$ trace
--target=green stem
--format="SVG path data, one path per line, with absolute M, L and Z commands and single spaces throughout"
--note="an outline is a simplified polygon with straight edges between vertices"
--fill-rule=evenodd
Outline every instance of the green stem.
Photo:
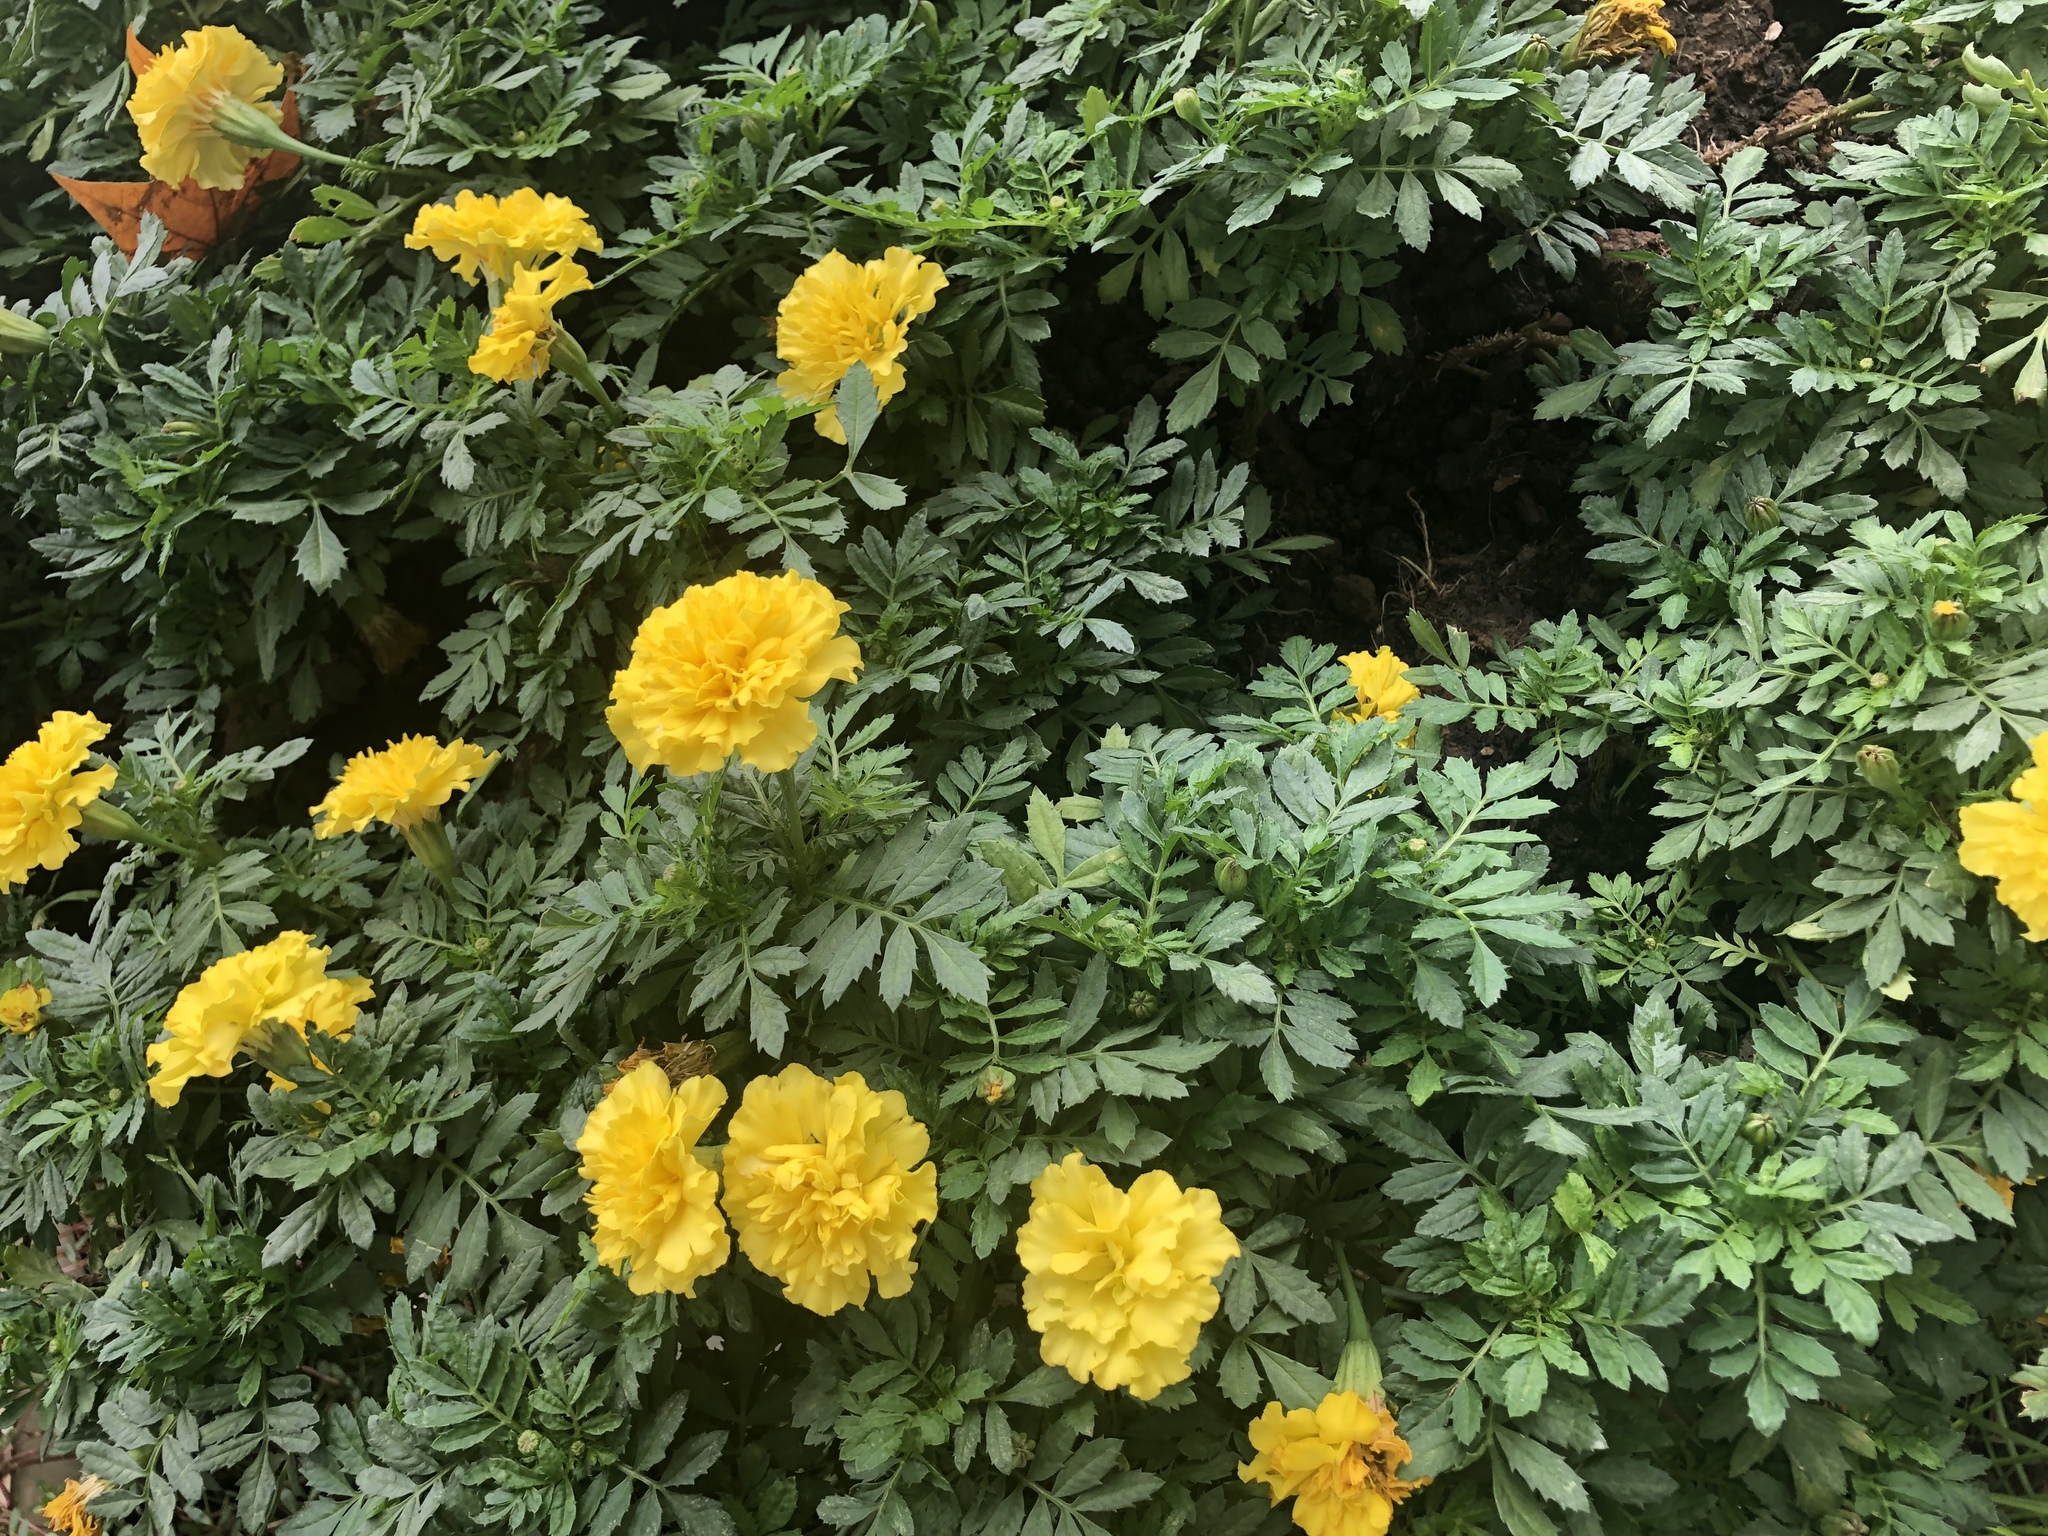
M 775 775 L 781 783 L 782 797 L 787 820 L 793 854 L 800 856 L 807 847 L 794 766 Z

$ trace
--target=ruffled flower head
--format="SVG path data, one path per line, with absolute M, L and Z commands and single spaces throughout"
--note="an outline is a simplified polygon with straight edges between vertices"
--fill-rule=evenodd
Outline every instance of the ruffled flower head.
M 52 993 L 31 983 L 24 983 L 0 992 L 0 1029 L 16 1035 L 31 1034 L 40 1023 L 42 1009 L 50 1004 Z
M 1106 1389 L 1126 1387 L 1141 1400 L 1190 1375 L 1188 1360 L 1204 1324 L 1220 1305 L 1214 1279 L 1239 1251 L 1239 1243 L 1224 1225 L 1215 1193 L 1201 1187 L 1184 1190 L 1162 1169 L 1142 1173 L 1126 1193 L 1076 1151 L 1034 1179 L 1029 1217 L 1017 1234 L 1017 1254 L 1026 1271 L 1023 1298 L 1028 1320 L 1040 1335 L 1043 1360 Z
M 635 768 L 644 771 L 657 763 L 682 776 L 709 772 L 723 765 L 733 752 L 759 771 L 786 770 L 813 741 L 817 732 L 806 701 L 832 679 L 853 682 L 861 664 L 858 644 L 838 634 L 839 616 L 849 610 L 821 584 L 789 571 L 771 579 L 744 570 L 708 586 L 690 587 L 677 602 L 651 612 L 635 636 L 630 664 L 614 678 L 607 721 Z
M 384 750 L 361 753 L 349 760 L 341 776 L 324 800 L 309 810 L 318 819 L 314 833 L 319 839 L 363 830 L 376 821 L 402 831 L 428 821 L 438 821 L 441 808 L 457 790 L 463 790 L 497 763 L 500 757 L 459 739 L 445 747 L 434 737 L 410 736 L 389 744 Z
M 233 1071 L 234 1058 L 252 1035 L 268 1024 L 285 1023 L 303 1037 L 311 1027 L 337 1039 L 350 1034 L 362 1003 L 374 992 L 366 978 L 329 978 L 324 969 L 329 950 L 313 946 L 307 934 L 288 930 L 267 943 L 217 961 L 178 994 L 165 1021 L 166 1037 L 147 1047 L 151 1097 L 165 1108 L 178 1103 L 184 1085 L 195 1076 L 222 1077 Z
M 81 771 L 90 747 L 108 733 L 109 727 L 89 714 L 60 711 L 42 726 L 36 739 L 16 747 L 0 767 L 0 893 L 26 881 L 32 868 L 57 870 L 77 845 L 73 832 L 83 820 L 83 810 L 115 783 L 117 771 L 112 765 Z
M 879 403 L 887 404 L 907 382 L 900 362 L 911 321 L 931 310 L 947 280 L 940 266 L 900 247 L 890 247 L 881 258 L 858 265 L 835 250 L 803 272 L 777 308 L 777 355 L 790 366 L 779 376 L 778 387 L 787 399 L 806 404 L 829 400 L 840 382 L 856 362 L 865 363 L 874 380 Z M 847 440 L 834 406 L 829 406 L 813 420 L 818 433 L 842 445 Z
M 696 1282 L 726 1264 L 731 1244 L 718 1202 L 719 1176 L 698 1157 L 697 1141 L 726 1101 L 726 1088 L 713 1076 L 694 1076 L 673 1087 L 663 1067 L 650 1059 L 624 1075 L 591 1113 L 576 1148 L 582 1155 L 581 1175 L 593 1183 L 585 1198 L 595 1218 L 594 1243 L 601 1263 L 625 1275 L 634 1294 L 675 1292 L 694 1297 Z
M 282 107 L 262 99 L 283 85 L 283 69 L 234 27 L 210 26 L 184 33 L 182 42 L 163 49 L 139 79 L 127 105 L 144 148 L 140 167 L 154 179 L 175 187 L 191 180 L 204 189 L 231 190 L 243 187 L 247 166 L 270 151 L 231 140 L 216 129 L 215 118 L 223 103 L 232 98 L 281 125 Z
M 1278 1402 L 1268 1404 L 1248 1432 L 1257 1455 L 1238 1469 L 1242 1481 L 1266 1483 L 1273 1505 L 1293 1497 L 1293 1524 L 1313 1536 L 1387 1536 L 1394 1506 L 1429 1480 L 1404 1481 L 1394 1474 L 1412 1458 L 1408 1444 L 1398 1436 L 1394 1414 L 1382 1402 L 1366 1400 L 1350 1390 L 1328 1393 L 1316 1408 L 1284 1411 Z
M 870 1090 L 858 1072 L 829 1081 L 794 1063 L 777 1075 L 751 1081 L 731 1122 L 725 1155 L 726 1207 L 744 1252 L 757 1269 L 783 1282 L 786 1298 L 824 1316 L 866 1302 L 871 1286 L 884 1299 L 908 1292 L 917 1266 L 911 1259 L 917 1225 L 937 1216 L 936 1168 L 924 1159 L 930 1147 L 926 1128 L 910 1116 L 900 1092 Z
M 1390 721 L 1396 719 L 1406 705 L 1421 697 L 1420 691 L 1403 676 L 1408 664 L 1384 645 L 1376 653 L 1361 651 L 1337 658 L 1350 670 L 1350 680 L 1357 693 L 1358 709 L 1341 717 L 1362 722 L 1375 716 Z
M 2031 741 L 2034 766 L 2021 774 L 2009 788 L 2011 799 L 1962 806 L 1958 818 L 1963 836 L 1958 858 L 1968 872 L 1997 880 L 1997 897 L 2027 925 L 2026 939 L 2036 942 L 2048 941 L 2048 732 Z
M 452 203 L 431 203 L 420 208 L 404 244 L 410 249 L 431 249 L 436 259 L 450 264 L 459 277 L 472 284 L 486 277 L 494 291 L 512 286 L 518 267 L 538 268 L 550 258 L 570 256 L 579 251 L 600 252 L 603 245 L 585 212 L 569 198 L 538 192 L 529 186 L 502 198 L 460 190 Z
M 510 287 L 493 311 L 489 327 L 468 362 L 472 372 L 504 383 L 541 377 L 549 366 L 552 348 L 560 335 L 554 320 L 554 306 L 572 294 L 592 288 L 586 269 L 565 257 L 542 269 L 520 266 L 515 271 Z
M 100 1536 L 103 1526 L 102 1520 L 86 1511 L 91 1500 L 110 1491 L 110 1485 L 95 1474 L 80 1479 L 67 1479 L 64 1488 L 42 1505 L 41 1513 L 53 1532 L 59 1532 L 66 1536 Z

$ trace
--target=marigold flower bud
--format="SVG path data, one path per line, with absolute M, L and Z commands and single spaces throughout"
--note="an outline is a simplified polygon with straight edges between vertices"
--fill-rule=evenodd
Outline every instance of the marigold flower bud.
M 1017 1079 L 1014 1073 L 998 1064 L 990 1064 L 982 1073 L 977 1081 L 976 1094 L 987 1104 L 994 1105 L 1006 1100 L 1014 1093 Z
M 1519 70 L 1538 72 L 1546 70 L 1554 50 L 1548 40 L 1540 36 L 1532 36 L 1517 56 L 1515 67 Z
M 1933 604 L 1930 613 L 1930 626 L 1936 638 L 1942 640 L 1958 640 L 1966 637 L 1973 627 L 1973 621 L 1962 605 L 1951 600 L 1941 600 Z
M 1192 126 L 1201 128 L 1206 126 L 1199 95 L 1195 88 L 1183 86 L 1176 91 L 1173 98 L 1173 109 L 1180 118 Z
M 1141 1021 L 1148 1020 L 1157 1014 L 1160 1000 L 1155 992 L 1142 989 L 1131 994 L 1127 1003 L 1127 1011 L 1132 1018 Z
M 1898 759 L 1892 749 L 1878 744 L 1865 745 L 1858 753 L 1857 760 L 1859 773 L 1873 787 L 1886 794 L 1898 794 L 1903 786 Z
M 1770 497 L 1760 495 L 1751 499 L 1745 507 L 1744 516 L 1746 525 L 1752 533 L 1759 533 L 1780 525 L 1781 511 L 1778 502 Z
M 1213 873 L 1216 886 L 1225 897 L 1234 899 L 1244 896 L 1249 884 L 1248 875 L 1240 861 L 1233 856 L 1227 856 L 1216 861 Z
M 51 332 L 33 319 L 0 307 L 0 355 L 36 355 L 48 350 L 52 341 Z

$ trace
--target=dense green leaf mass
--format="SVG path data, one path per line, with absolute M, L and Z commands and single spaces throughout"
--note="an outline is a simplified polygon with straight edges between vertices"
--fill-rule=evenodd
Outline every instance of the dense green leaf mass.
M 209 10 L 291 62 L 303 134 L 355 165 L 281 184 L 207 260 L 167 259 L 157 225 L 124 257 L 45 176 L 134 177 L 121 6 L 38 0 L 0 18 L 0 285 L 49 342 L 0 359 L 0 620 L 14 665 L 0 714 L 10 744 L 59 706 L 116 720 L 121 804 L 172 849 L 100 843 L 0 898 L 0 982 L 49 988 L 41 1025 L 0 1043 L 0 1417 L 102 1480 L 110 1530 L 300 1536 L 1278 1533 L 1288 1518 L 1235 1475 L 1259 1404 L 1316 1402 L 1345 1344 L 1337 1245 L 1361 1271 L 1421 1491 L 1396 1516 L 1418 1534 L 1943 1536 L 2035 1514 L 2004 1386 L 2048 1305 L 2048 1203 L 2024 1186 L 2048 1153 L 2048 964 L 1957 857 L 1956 807 L 2001 794 L 2048 723 L 2043 102 L 2040 0 L 1880 0 L 1827 57 L 1857 72 L 1861 138 L 1784 181 L 1755 147 L 1710 168 L 1688 146 L 1692 84 L 1634 59 L 1558 69 L 1579 22 L 1542 2 L 921 3 L 899 15 L 736 2 L 721 25 L 544 0 Z M 1628 581 L 1610 612 L 1562 616 L 1490 661 L 1418 618 L 1423 701 L 1362 723 L 1335 645 L 1250 649 L 1272 572 L 1300 552 L 1218 424 L 1347 405 L 1357 372 L 1405 341 L 1381 289 L 1447 218 L 1487 220 L 1497 269 L 1598 259 L 1608 223 L 1656 224 L 1651 335 L 1622 343 L 1583 330 L 1538 367 L 1544 416 L 1597 422 L 1585 514 Z M 819 1319 L 738 1258 L 684 1298 L 638 1297 L 594 1259 L 574 1142 L 628 1052 L 688 1038 L 732 1086 L 792 1059 L 900 1090 L 931 1134 L 941 1197 L 909 1296 Z M 602 719 L 611 677 L 651 608 L 740 567 L 814 574 L 845 602 L 863 673 L 818 699 L 819 742 L 791 775 L 632 776 Z M 1039 1363 L 1012 1240 L 1039 1171 L 1077 1148 L 1123 1184 L 1152 1166 L 1215 1191 L 1240 1245 L 1185 1381 L 1143 1405 Z M 481 299 L 400 237 L 427 200 L 530 185 L 575 198 L 607 242 L 563 316 L 596 372 L 501 386 L 469 371 Z M 901 396 L 846 395 L 851 453 L 824 442 L 774 388 L 773 309 L 812 259 L 901 244 L 944 265 L 949 286 L 912 332 Z M 155 1108 L 143 1055 L 182 985 L 282 926 L 308 930 L 377 989 L 349 1039 L 270 1034 L 240 1071 Z M 303 810 L 397 689 L 397 727 L 465 734 L 507 760 L 448 820 L 461 871 L 446 889 L 385 830 L 317 841 Z M 1039 352 L 1079 282 L 1150 335 L 1171 384 L 1088 427 Z M 1635 875 L 1561 878 L 1544 827 L 1587 763 L 1649 781 L 1667 829 Z M 1447 753 L 1446 725 L 1515 739 L 1497 762 Z

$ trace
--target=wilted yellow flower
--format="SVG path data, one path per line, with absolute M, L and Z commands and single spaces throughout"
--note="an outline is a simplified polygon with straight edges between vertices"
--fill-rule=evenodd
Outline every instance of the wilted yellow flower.
M 490 327 L 469 360 L 470 371 L 502 383 L 540 377 L 549 367 L 551 349 L 559 335 L 552 308 L 569 295 L 592 288 L 586 269 L 564 256 L 545 269 L 522 266 L 515 271 L 510 288 L 493 312 Z
M 1957 818 L 1964 837 L 1958 855 L 1963 867 L 1972 873 L 1997 880 L 1997 898 L 2027 924 L 2026 938 L 2034 942 L 2048 941 L 2048 732 L 2030 742 L 2035 765 L 2021 774 L 2008 790 L 2012 800 L 1985 802 L 1962 807 Z
M 83 809 L 114 784 L 118 771 L 111 765 L 79 772 L 91 746 L 107 734 L 109 727 L 91 715 L 58 710 L 40 729 L 36 739 L 17 746 L 0 766 L 0 893 L 26 881 L 32 868 L 58 869 L 77 845 L 73 832 L 83 820 Z
M 1565 66 L 1600 58 L 1634 54 L 1652 46 L 1668 57 L 1676 52 L 1676 40 L 1663 19 L 1664 0 L 1596 0 L 1585 13 L 1581 28 L 1567 47 L 1560 62 Z
M 438 821 L 441 806 L 496 764 L 500 757 L 459 739 L 444 747 L 435 737 L 410 736 L 388 744 L 384 750 L 363 752 L 350 759 L 332 790 L 308 813 L 319 818 L 314 835 L 322 839 L 346 832 L 359 832 L 378 821 L 401 831 L 427 821 Z
M 233 99 L 280 125 L 282 107 L 261 99 L 283 85 L 283 69 L 234 27 L 211 26 L 185 32 L 181 43 L 163 49 L 139 79 L 127 105 L 144 148 L 140 167 L 154 179 L 176 187 L 191 179 L 201 188 L 224 190 L 241 188 L 248 164 L 270 151 L 232 141 L 216 129 L 215 118 L 223 103 Z
M 1126 1385 L 1138 1399 L 1148 1399 L 1189 1375 L 1188 1359 L 1205 1324 L 1220 1304 L 1214 1278 L 1239 1251 L 1239 1243 L 1224 1225 L 1215 1193 L 1199 1187 L 1183 1191 L 1163 1169 L 1142 1173 L 1126 1193 L 1111 1183 L 1103 1171 L 1075 1152 L 1034 1179 L 1029 1217 L 1017 1234 L 1017 1254 L 1027 1273 L 1022 1296 L 1030 1325 L 1040 1333 L 1043 1359 L 1107 1390 Z
M 714 1076 L 695 1076 L 673 1087 L 662 1066 L 647 1060 L 620 1079 L 592 1111 L 576 1146 L 583 1159 L 580 1173 L 593 1184 L 584 1197 L 595 1217 L 594 1242 L 600 1262 L 625 1275 L 633 1293 L 677 1292 L 694 1297 L 696 1281 L 720 1268 L 730 1256 L 730 1241 L 718 1202 L 719 1176 L 698 1157 L 696 1142 L 727 1099 L 724 1085 Z
M 840 615 L 849 610 L 821 584 L 789 570 L 771 579 L 743 570 L 708 586 L 693 586 L 676 602 L 650 613 L 635 636 L 629 666 L 615 675 L 607 721 L 635 768 L 644 771 L 657 762 L 680 776 L 713 771 L 738 750 L 744 762 L 764 772 L 789 768 L 816 737 L 806 701 L 830 680 L 854 681 L 862 661 L 857 643 L 837 633 Z
M 915 1227 L 937 1215 L 936 1168 L 924 1159 L 930 1143 L 925 1127 L 909 1115 L 902 1093 L 870 1090 L 860 1074 L 849 1072 L 829 1082 L 798 1063 L 749 1083 L 731 1122 L 724 1160 L 727 1209 L 744 1252 L 757 1269 L 783 1282 L 786 1298 L 824 1316 L 866 1302 L 871 1286 L 883 1299 L 904 1295 L 912 1285 Z
M 517 267 L 538 268 L 547 258 L 572 256 L 576 251 L 600 252 L 602 243 L 584 211 L 570 199 L 527 187 L 500 198 L 464 190 L 457 193 L 453 202 L 423 205 L 405 242 L 408 249 L 431 249 L 437 259 L 450 264 L 459 277 L 473 284 L 485 276 L 496 290 L 512 284 Z
M 69 1536 L 100 1536 L 103 1524 L 100 1518 L 89 1514 L 86 1507 L 91 1500 L 109 1491 L 110 1485 L 96 1475 L 89 1475 L 82 1479 L 68 1479 L 62 1490 L 42 1505 L 41 1512 L 53 1531 Z
M 308 934 L 287 930 L 269 942 L 215 962 L 175 999 L 164 1023 L 167 1037 L 148 1046 L 151 1097 L 166 1108 L 178 1103 L 184 1085 L 195 1076 L 222 1077 L 232 1072 L 234 1058 L 249 1036 L 268 1023 L 286 1023 L 302 1037 L 313 1027 L 336 1039 L 350 1034 L 361 1004 L 372 996 L 373 986 L 367 978 L 329 978 L 324 971 L 328 949 L 313 947 Z
M 32 1033 L 40 1022 L 41 1010 L 50 1003 L 52 995 L 47 988 L 40 988 L 28 982 L 0 992 L 0 1027 L 13 1034 L 22 1035 Z
M 905 376 L 898 360 L 906 347 L 909 322 L 931 310 L 947 280 L 940 266 L 900 247 L 890 247 L 881 258 L 857 265 L 835 250 L 804 271 L 778 306 L 777 355 L 789 365 L 777 382 L 784 397 L 805 404 L 826 401 L 856 362 L 864 363 L 873 377 L 879 402 L 886 403 L 904 388 Z M 834 405 L 813 418 L 817 432 L 834 442 L 847 442 Z
M 1403 676 L 1408 664 L 1383 645 L 1376 653 L 1362 651 L 1341 656 L 1337 659 L 1349 668 L 1351 685 L 1357 690 L 1358 704 L 1356 712 L 1342 715 L 1346 720 L 1363 721 L 1376 716 L 1390 721 L 1396 719 L 1406 705 L 1421 697 L 1420 691 Z
M 1370 1403 L 1351 1390 L 1328 1393 L 1316 1408 L 1284 1411 L 1278 1402 L 1269 1403 L 1248 1430 L 1256 1454 L 1252 1462 L 1239 1465 L 1240 1480 L 1268 1484 L 1272 1504 L 1293 1497 L 1292 1523 L 1312 1536 L 1386 1536 L 1394 1506 L 1429 1480 L 1404 1481 L 1394 1474 L 1412 1458 L 1409 1446 L 1399 1437 L 1393 1412 L 1377 1401 Z

